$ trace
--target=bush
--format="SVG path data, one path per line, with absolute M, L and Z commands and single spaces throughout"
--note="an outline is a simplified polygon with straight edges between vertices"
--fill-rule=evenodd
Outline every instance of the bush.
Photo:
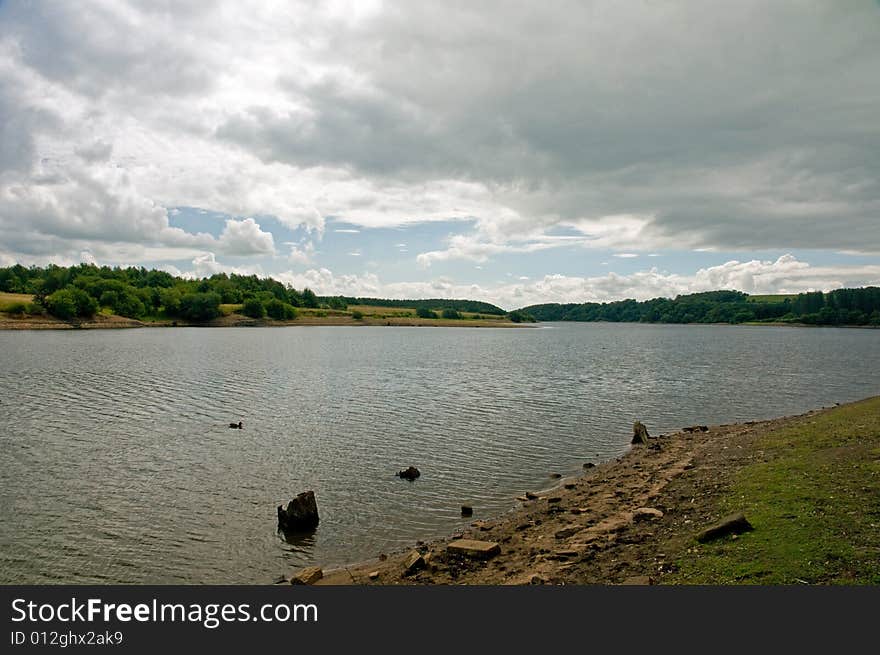
M 9 305 L 5 308 L 5 311 L 12 315 L 21 316 L 27 313 L 28 305 L 22 302 L 16 302 Z
M 267 312 L 262 302 L 255 298 L 249 298 L 244 302 L 241 312 L 248 317 L 259 319 L 265 317 Z
M 296 310 L 292 305 L 283 302 L 277 299 L 272 299 L 266 304 L 265 308 L 268 315 L 272 318 L 278 320 L 292 320 L 296 318 L 297 314 Z
M 509 320 L 515 323 L 528 322 L 535 322 L 535 318 L 528 314 L 520 311 L 513 311 L 508 314 Z
M 352 311 L 351 315 L 354 320 L 361 320 L 365 317 L 364 316 L 362 312 L 357 310 L 353 310 L 355 311 Z
M 219 307 L 221 298 L 217 293 L 191 293 L 183 296 L 180 301 L 179 315 L 185 319 L 198 322 L 210 320 L 219 316 L 221 312 Z
M 447 319 L 460 319 L 461 317 L 460 313 L 453 309 L 444 309 L 441 314 L 442 318 Z
M 51 294 L 44 299 L 45 306 L 48 312 L 54 316 L 63 320 L 69 320 L 76 317 L 85 318 L 93 316 L 98 310 L 99 306 L 97 300 L 81 289 L 74 287 L 67 287 Z
M 431 310 L 427 308 L 423 307 L 419 307 L 416 311 L 416 315 L 420 318 L 436 318 L 436 314 Z

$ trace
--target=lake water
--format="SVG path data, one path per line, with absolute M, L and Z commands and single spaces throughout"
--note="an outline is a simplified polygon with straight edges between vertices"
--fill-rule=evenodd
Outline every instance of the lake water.
M 327 567 L 369 558 L 452 532 L 472 520 L 459 517 L 462 501 L 473 505 L 478 519 L 512 510 L 517 494 L 550 486 L 550 473 L 578 474 L 584 462 L 612 459 L 627 451 L 633 419 L 643 420 L 653 434 L 696 423 L 725 423 L 791 414 L 880 393 L 880 330 L 557 323 L 530 329 L 334 327 L 1 332 L 0 350 L 0 583 L 262 583 L 311 562 Z M 303 490 L 315 489 L 322 521 L 315 533 L 289 542 L 276 532 L 276 507 Z M 412 484 L 393 475 L 411 463 L 423 476 Z M 244 430 L 230 430 L 227 424 L 242 420 Z

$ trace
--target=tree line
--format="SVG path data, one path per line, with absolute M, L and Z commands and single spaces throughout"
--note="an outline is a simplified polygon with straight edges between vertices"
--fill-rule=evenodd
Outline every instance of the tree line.
M 185 279 L 163 271 L 134 267 L 122 268 L 82 264 L 69 267 L 50 265 L 46 267 L 26 267 L 19 265 L 0 269 L 0 292 L 33 294 L 33 303 L 7 309 L 15 313 L 47 313 L 62 319 L 90 318 L 103 309 L 118 315 L 136 319 L 169 318 L 198 322 L 210 320 L 221 315 L 221 304 L 243 304 L 243 313 L 259 317 L 268 316 L 278 319 L 290 319 L 296 317 L 296 307 L 319 307 L 320 303 L 315 293 L 308 288 L 297 290 L 274 279 L 223 273 L 200 279 Z
M 423 299 L 411 300 L 389 299 L 337 296 L 323 297 L 319 299 L 333 309 L 334 303 L 342 305 L 356 305 L 401 308 L 409 308 L 439 311 L 450 310 L 457 312 L 477 313 L 502 316 L 506 314 L 505 310 L 486 302 L 462 299 Z
M 560 304 L 556 303 L 534 305 L 518 310 L 540 321 L 587 321 L 666 323 L 718 323 L 775 322 L 820 325 L 880 325 L 880 287 L 838 289 L 827 293 L 819 291 L 803 293 L 790 297 L 771 298 L 753 297 L 738 291 L 716 291 L 682 295 L 671 298 L 656 298 L 641 302 L 631 299 L 605 303 Z

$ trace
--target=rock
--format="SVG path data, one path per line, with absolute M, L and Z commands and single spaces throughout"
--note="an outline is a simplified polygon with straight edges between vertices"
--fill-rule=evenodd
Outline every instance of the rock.
M 383 561 L 383 562 L 387 560 L 387 555 L 383 553 L 380 553 L 378 557 L 379 561 Z
M 710 429 L 705 425 L 696 425 L 683 428 L 683 431 L 689 433 L 702 432 L 706 432 Z
M 587 462 L 583 464 L 583 468 L 586 469 L 590 469 L 595 467 L 595 464 L 591 462 Z
M 579 553 L 577 550 L 569 549 L 562 550 L 558 550 L 554 551 L 554 556 L 560 559 L 566 559 L 578 557 Z
M 624 585 L 633 585 L 644 586 L 653 585 L 654 581 L 651 577 L 642 575 L 643 576 L 632 576 L 625 579 L 621 584 Z
M 547 580 L 539 574 L 534 574 L 529 577 L 529 585 L 542 585 L 547 584 Z
M 499 543 L 465 539 L 461 539 L 450 542 L 447 546 L 447 553 L 471 558 L 484 559 L 488 559 L 500 553 L 501 549 Z
M 664 514 L 662 511 L 655 508 L 645 507 L 635 509 L 633 517 L 634 522 L 655 520 L 663 518 Z
M 633 436 L 631 444 L 648 444 L 649 435 L 645 425 L 638 421 L 633 423 Z
M 525 502 L 530 501 L 528 500 L 530 499 L 525 496 L 519 496 L 514 499 L 521 502 Z
M 277 509 L 279 529 L 286 531 L 306 531 L 314 529 L 319 524 L 319 518 L 314 491 L 307 491 L 297 495 L 294 499 L 290 501 L 286 509 L 279 505 Z
M 562 498 L 561 497 L 557 497 L 553 496 L 555 497 L 548 497 L 547 502 L 552 504 L 561 502 Z
M 398 477 L 412 481 L 419 477 L 420 477 L 420 470 L 413 466 L 409 466 L 408 468 L 400 471 L 396 474 Z
M 748 521 L 743 513 L 737 513 L 726 517 L 717 523 L 710 526 L 698 534 L 696 538 L 699 542 L 703 543 L 731 534 L 736 534 L 752 530 L 753 526 Z
M 307 567 L 299 571 L 292 576 L 290 582 L 291 585 L 311 585 L 323 578 L 323 570 L 319 567 Z
M 410 575 L 426 567 L 426 563 L 422 555 L 418 551 L 414 550 L 407 557 L 404 562 L 404 575 Z
M 469 517 L 473 515 L 473 507 L 468 505 L 462 505 L 461 508 L 461 516 L 464 517 Z
M 551 479 L 559 479 L 563 476 L 561 474 L 557 473 L 553 473 L 549 475 Z
M 378 579 L 380 574 L 379 575 L 379 571 L 373 571 L 368 574 L 369 579 L 374 581 Z
M 554 537 L 559 540 L 566 539 L 574 535 L 583 530 L 583 526 L 570 526 L 555 532 Z
M 572 490 L 576 488 L 578 486 L 574 483 L 568 483 L 564 484 L 564 489 L 568 490 Z
M 534 492 L 526 492 L 525 495 L 526 499 L 531 500 L 535 500 L 539 498 L 539 496 L 538 495 L 533 493 Z

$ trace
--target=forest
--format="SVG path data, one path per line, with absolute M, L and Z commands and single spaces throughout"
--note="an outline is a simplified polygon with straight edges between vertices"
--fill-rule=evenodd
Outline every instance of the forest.
M 787 323 L 817 325 L 880 325 L 880 287 L 835 289 L 827 294 L 820 291 L 781 296 L 753 296 L 737 291 L 714 291 L 683 295 L 672 298 L 657 298 L 640 302 L 632 299 L 603 303 L 561 304 L 542 304 L 525 307 L 519 311 L 541 321 L 586 321 L 665 323 Z

